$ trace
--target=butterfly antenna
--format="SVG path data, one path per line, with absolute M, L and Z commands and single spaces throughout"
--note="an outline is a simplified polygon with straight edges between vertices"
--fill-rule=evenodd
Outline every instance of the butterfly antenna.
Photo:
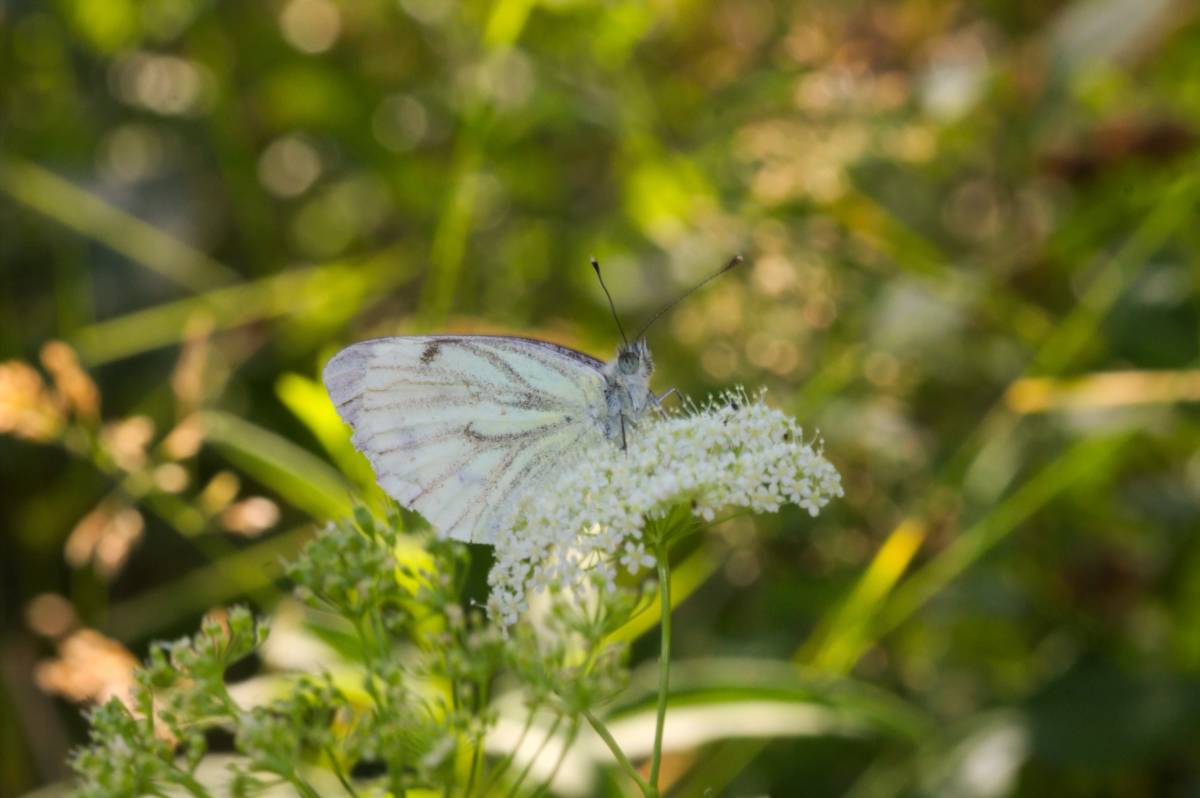
M 667 304 L 651 317 L 645 324 L 635 338 L 640 340 L 652 324 L 672 308 L 710 282 L 724 274 L 743 262 L 743 257 L 737 253 L 724 266 Z
M 625 349 L 629 348 L 628 340 L 625 334 L 619 318 L 611 295 L 604 282 L 601 272 L 599 263 L 595 257 L 591 257 L 590 261 L 608 301 L 612 315 L 623 340 Z

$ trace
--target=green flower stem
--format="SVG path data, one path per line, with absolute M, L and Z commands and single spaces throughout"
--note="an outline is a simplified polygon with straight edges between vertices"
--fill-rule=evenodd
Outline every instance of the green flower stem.
M 330 762 L 332 768 L 336 776 L 343 787 L 352 798 L 358 798 L 357 793 L 331 747 L 326 745 L 324 751 Z
M 488 774 L 481 787 L 479 795 L 486 796 L 490 794 L 493 787 L 512 764 L 515 753 L 523 744 L 531 728 L 537 708 L 532 705 L 529 710 L 522 730 L 515 744 Z
M 475 740 L 475 744 L 471 753 L 471 758 L 469 774 L 463 793 L 464 797 L 472 794 L 478 773 L 483 750 L 483 739 L 481 735 Z
M 643 794 L 649 798 L 657 794 L 639 774 L 604 724 L 589 710 L 584 710 L 583 714 L 595 731 L 607 745 L 622 768 L 637 784 Z
M 211 798 L 211 793 L 197 780 L 189 774 L 178 771 L 175 772 L 174 779 L 177 784 L 185 789 L 188 793 L 196 798 Z
M 649 779 L 649 783 L 654 795 L 658 795 L 658 781 L 661 763 L 663 734 L 664 730 L 669 686 L 670 662 L 671 612 L 669 556 L 665 546 L 657 551 L 657 565 L 661 603 L 661 645 L 659 661 L 659 670 L 656 727 Z
M 322 798 L 320 794 L 310 783 L 297 773 L 294 772 L 286 778 L 303 798 Z
M 364 685 L 368 694 L 374 702 L 374 711 L 378 714 L 384 711 L 383 696 L 379 693 L 376 681 L 376 673 L 373 663 L 375 659 L 372 648 L 372 642 L 362 622 L 361 615 L 349 618 L 362 647 L 363 654 L 362 661 L 365 672 Z
M 555 718 L 550 728 L 542 741 L 511 786 L 507 794 L 507 798 L 514 798 L 536 762 L 540 757 L 545 748 L 556 733 L 563 719 L 563 715 L 559 714 Z
M 576 738 L 579 727 L 578 718 L 575 718 L 572 722 L 564 743 L 560 751 L 557 759 L 551 770 L 549 775 L 534 794 L 534 798 L 538 798 L 547 793 L 561 768 Z

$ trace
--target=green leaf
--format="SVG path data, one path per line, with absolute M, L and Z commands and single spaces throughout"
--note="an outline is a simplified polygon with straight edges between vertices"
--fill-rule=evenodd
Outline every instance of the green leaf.
M 887 691 L 852 678 L 832 676 L 778 659 L 728 658 L 682 660 L 672 665 L 668 720 L 668 730 L 676 713 L 684 708 L 725 707 L 727 711 L 712 714 L 710 719 L 735 717 L 734 711 L 754 706 L 764 723 L 759 732 L 740 723 L 715 724 L 709 729 L 693 731 L 705 741 L 737 737 L 767 737 L 790 734 L 881 735 L 915 743 L 934 730 L 934 720 L 914 705 Z M 636 672 L 628 694 L 642 697 L 614 714 L 611 724 L 615 734 L 619 725 L 636 720 L 635 727 L 648 723 L 653 729 L 656 664 L 651 663 Z M 703 714 L 696 714 L 697 722 L 705 722 Z
M 284 329 L 285 335 L 311 342 L 326 339 L 331 332 L 364 307 L 371 298 L 383 295 L 388 289 L 411 276 L 414 271 L 397 262 L 397 252 L 388 248 L 363 259 L 335 262 L 321 266 L 292 270 L 255 281 L 216 289 L 205 293 L 139 310 L 84 327 L 72 340 L 84 361 L 91 364 L 105 363 L 178 343 L 184 338 L 189 321 L 197 317 L 207 319 L 215 332 L 269 319 L 291 319 L 294 325 Z
M 282 375 L 276 382 L 276 393 L 282 403 L 310 430 L 343 473 L 367 494 L 375 494 L 376 501 L 371 506 L 382 506 L 384 497 L 377 485 L 376 478 L 368 460 L 351 446 L 350 429 L 339 417 L 323 385 L 318 381 L 293 373 Z
M 274 491 L 294 506 L 318 520 L 348 516 L 353 510 L 354 505 L 351 487 L 331 466 L 311 453 L 277 434 L 231 414 L 218 411 L 206 411 L 202 414 L 208 441 L 222 451 L 228 459 L 246 473 Z
M 236 272 L 179 240 L 37 164 L 6 156 L 0 158 L 0 191 L 82 235 L 100 242 L 133 261 L 187 289 L 199 291 L 229 284 L 237 279 Z

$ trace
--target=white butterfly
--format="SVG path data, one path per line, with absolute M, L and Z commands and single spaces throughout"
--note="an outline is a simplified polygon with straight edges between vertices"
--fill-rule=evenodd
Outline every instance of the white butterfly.
M 510 520 L 513 507 L 522 496 L 590 447 L 607 443 L 624 447 L 629 428 L 661 400 L 648 387 L 653 364 L 642 334 L 607 363 L 572 349 L 540 340 L 508 336 L 448 335 L 381 338 L 354 344 L 335 355 L 325 367 L 323 380 L 340 416 L 353 430 L 353 445 L 369 458 L 382 489 L 405 507 L 419 512 L 444 536 L 471 542 L 492 542 Z M 736 257 L 719 274 L 741 261 Z
M 623 446 L 626 425 L 633 425 L 658 400 L 647 387 L 653 365 L 644 338 L 623 349 L 608 364 L 578 351 L 539 340 L 502 336 L 413 336 L 375 339 L 355 344 L 339 352 L 325 367 L 323 380 L 341 417 L 353 429 L 352 443 L 369 458 L 383 490 L 404 506 L 422 514 L 441 534 L 464 541 L 492 542 L 516 499 L 586 448 L 607 440 Z

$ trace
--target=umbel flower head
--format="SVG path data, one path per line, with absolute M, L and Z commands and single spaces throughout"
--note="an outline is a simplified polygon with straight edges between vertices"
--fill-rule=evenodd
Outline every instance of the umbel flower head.
M 639 425 L 628 437 L 627 451 L 607 445 L 590 451 L 519 506 L 514 524 L 495 541 L 495 563 L 490 574 L 489 615 L 509 627 L 527 607 L 526 595 L 531 591 L 560 590 L 582 596 L 589 581 L 612 587 L 620 569 L 635 573 L 656 563 L 648 548 L 663 541 L 648 540 L 648 529 L 660 530 L 666 518 L 677 519 L 682 511 L 689 527 L 713 521 L 723 511 L 742 509 L 757 513 L 775 512 L 788 503 L 798 505 L 814 516 L 834 497 L 842 495 L 840 475 L 823 456 L 819 442 L 806 442 L 796 420 L 764 404 L 761 392 L 751 398 L 740 389 L 713 398 L 705 405 Z

